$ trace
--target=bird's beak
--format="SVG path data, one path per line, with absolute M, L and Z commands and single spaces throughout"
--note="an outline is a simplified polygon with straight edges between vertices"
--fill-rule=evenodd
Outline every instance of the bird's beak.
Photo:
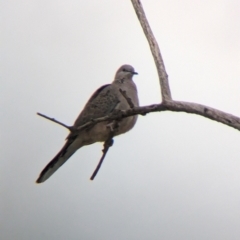
M 133 71 L 132 74 L 134 75 L 138 75 L 138 73 Z

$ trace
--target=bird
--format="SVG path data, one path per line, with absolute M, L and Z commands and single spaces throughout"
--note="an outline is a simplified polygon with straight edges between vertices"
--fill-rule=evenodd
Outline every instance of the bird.
M 117 110 L 126 110 L 130 108 L 130 102 L 126 99 L 130 99 L 130 101 L 133 105 L 135 107 L 139 106 L 139 102 L 137 88 L 132 78 L 134 75 L 138 74 L 131 65 L 124 64 L 116 72 L 113 82 L 110 84 L 103 85 L 94 92 L 75 121 L 73 127 L 78 127 L 94 119 L 106 116 Z M 79 149 L 84 146 L 99 142 L 103 142 L 107 141 L 112 130 L 114 120 L 110 122 L 108 121 L 100 122 L 96 124 L 88 129 L 84 128 L 78 132 L 70 132 L 63 147 L 56 155 L 46 166 L 42 171 L 35 183 L 41 183 L 45 181 L 50 177 Z M 126 133 L 133 128 L 137 120 L 137 114 L 120 120 L 117 123 L 117 129 L 113 132 L 113 136 L 115 136 Z M 126 96 L 121 93 L 124 92 Z

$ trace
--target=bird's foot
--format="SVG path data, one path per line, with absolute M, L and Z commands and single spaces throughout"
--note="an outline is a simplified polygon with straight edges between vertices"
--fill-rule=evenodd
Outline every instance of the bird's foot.
M 105 126 L 108 128 L 109 128 L 111 132 L 116 132 L 116 131 L 118 127 L 118 125 L 116 121 L 114 121 L 109 123 Z

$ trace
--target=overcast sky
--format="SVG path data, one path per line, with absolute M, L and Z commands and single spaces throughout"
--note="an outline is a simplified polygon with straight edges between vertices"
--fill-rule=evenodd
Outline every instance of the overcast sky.
M 0 8 L 1 32 L 0 51 L 1 67 L 0 76 L 1 92 L 0 96 L 1 108 L 1 167 L 0 239 L 9 240 L 96 240 L 156 240 L 180 240 L 195 239 L 240 240 L 240 131 L 202 117 L 183 113 L 163 112 L 140 116 L 134 129 L 126 134 L 115 138 L 114 146 L 110 149 L 101 169 L 94 181 L 89 180 L 101 156 L 102 143 L 98 143 L 81 149 L 47 181 L 39 185 L 34 183 L 44 166 L 52 159 L 62 146 L 68 132 L 60 126 L 37 116 L 35 112 L 40 112 L 71 125 L 92 93 L 100 86 L 112 81 L 118 67 L 126 63 L 134 66 L 139 75 L 133 77 L 139 91 L 140 105 L 146 105 L 160 102 L 161 98 L 156 69 L 145 38 L 130 1 L 94 0 L 88 1 L 78 0 L 2 0 Z M 159 44 L 168 74 L 172 93 L 174 99 L 201 103 L 240 116 L 240 0 L 144 0 L 143 5 L 148 19 Z

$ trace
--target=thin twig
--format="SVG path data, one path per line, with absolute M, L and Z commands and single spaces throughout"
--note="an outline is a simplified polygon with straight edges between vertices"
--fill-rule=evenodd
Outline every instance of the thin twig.
M 118 122 L 114 120 L 108 127 L 109 127 L 110 131 L 108 139 L 105 141 L 103 147 L 104 145 L 103 151 L 102 149 L 103 154 L 97 166 L 90 179 L 90 180 L 94 180 L 94 179 L 98 172 L 108 151 L 109 147 L 111 147 L 112 146 L 114 141 L 113 140 L 114 135 L 118 130 Z
M 59 121 L 54 119 L 55 118 L 51 118 L 45 115 L 38 112 L 37 111 L 37 115 L 38 115 L 49 120 L 58 124 L 66 128 L 70 131 L 72 131 L 72 127 L 65 124 Z
M 103 151 L 102 149 L 103 154 L 98 164 L 91 177 L 90 180 L 94 180 L 94 179 L 98 172 L 100 168 L 107 153 L 110 146 L 111 147 L 113 144 L 113 140 L 111 136 L 107 141 L 104 142 L 104 146 Z
M 119 90 L 120 92 L 121 93 L 128 103 L 130 107 L 130 108 L 134 108 L 134 105 L 130 97 L 128 97 L 126 91 L 125 91 L 120 88 Z
M 139 20 L 145 35 L 147 39 L 154 59 L 158 74 L 160 83 L 162 97 L 162 101 L 168 101 L 172 100 L 171 93 L 168 80 L 168 76 L 166 72 L 163 60 L 160 51 L 158 44 L 154 36 L 147 19 L 145 14 L 141 3 L 140 0 L 131 0 L 137 16 Z

